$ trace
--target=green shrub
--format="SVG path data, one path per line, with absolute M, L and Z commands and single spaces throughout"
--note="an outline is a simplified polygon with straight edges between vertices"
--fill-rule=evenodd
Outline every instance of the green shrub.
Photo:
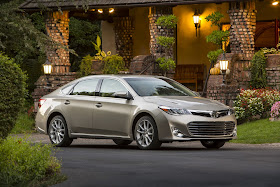
M 31 182 L 38 181 L 42 180 L 51 175 L 59 173 L 61 165 L 59 161 L 52 155 L 53 148 L 52 145 L 33 144 L 25 139 L 17 138 L 13 137 L 9 137 L 0 144 L 0 186 L 27 186 Z
M 176 27 L 178 20 L 176 16 L 174 15 L 165 15 L 160 17 L 159 17 L 156 22 L 156 24 L 167 28 L 168 29 L 172 29 Z
M 280 101 L 280 92 L 276 90 L 260 89 L 255 89 L 253 90 L 250 89 L 246 90 L 241 90 L 241 93 L 237 96 L 237 100 L 234 103 L 234 107 L 236 114 L 236 118 L 241 120 L 244 119 L 250 119 L 254 116 L 259 115 L 262 117 L 267 117 L 267 115 L 270 111 L 272 106 L 276 101 Z
M 169 47 L 174 45 L 175 43 L 175 39 L 174 37 L 160 36 L 157 38 L 157 43 L 162 46 L 165 47 Z
M 118 55 L 113 55 L 111 56 L 107 56 L 104 60 L 104 64 L 105 62 L 103 72 L 105 74 L 117 74 L 121 71 L 125 70 L 125 64 L 122 57 Z
M 15 125 L 11 132 L 13 134 L 27 133 L 31 133 L 34 132 L 35 126 L 35 122 L 34 118 L 28 115 L 27 113 L 21 112 L 18 117 Z
M 14 60 L 0 53 L 0 77 L 1 75 L 0 82 L 0 139 L 6 138 L 8 134 L 13 128 L 16 122 L 19 113 L 22 108 L 24 103 L 24 99 L 26 95 L 26 86 L 25 79 L 26 81 L 26 76 L 17 64 L 14 63 Z
M 88 55 L 84 57 L 83 58 L 80 65 L 80 69 L 79 76 L 81 77 L 86 76 L 91 74 L 92 70 L 92 62 L 95 58 L 89 55 Z
M 165 73 L 170 70 L 175 68 L 176 65 L 173 59 L 171 58 L 170 58 L 163 57 L 159 58 L 155 61 L 158 62 L 160 68 L 164 71 L 165 71 Z
M 258 51 L 253 57 L 251 61 L 251 65 L 250 69 L 251 71 L 251 75 L 250 86 L 254 88 L 265 88 L 267 85 L 267 81 L 266 66 L 266 58 L 263 52 L 262 51 Z
M 223 53 L 223 50 L 221 49 L 217 49 L 219 50 L 213 51 L 208 52 L 207 56 L 210 62 L 212 62 L 210 61 L 216 62 L 219 56 L 219 55 Z

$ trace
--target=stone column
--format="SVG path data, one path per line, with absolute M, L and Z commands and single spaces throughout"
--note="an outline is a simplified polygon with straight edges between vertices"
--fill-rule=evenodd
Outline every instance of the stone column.
M 173 13 L 172 8 L 173 7 L 150 7 L 149 12 L 149 21 L 150 39 L 150 53 L 155 56 L 159 56 L 160 54 L 164 53 L 164 49 L 157 44 L 157 37 L 161 36 L 165 36 L 168 31 L 169 35 L 170 36 L 174 36 L 174 30 L 167 30 L 167 29 L 157 25 L 156 22 L 159 17 L 165 15 L 169 15 Z
M 69 52 L 61 47 L 68 47 L 69 35 L 69 12 L 67 11 L 60 12 L 56 11 L 58 12 L 49 12 L 47 15 L 46 24 L 46 28 L 47 34 L 53 41 L 53 42 L 52 46 L 48 46 L 46 51 L 47 59 L 52 63 L 53 67 L 53 73 L 65 73 L 69 72 L 70 66 L 71 65 L 69 59 Z M 56 42 L 57 43 L 58 43 L 62 46 L 57 46 Z
M 230 7 L 229 11 L 228 11 L 231 22 L 230 34 L 231 52 L 237 54 L 241 54 L 244 58 L 248 58 L 249 59 L 253 56 L 254 52 L 255 44 L 254 39 L 256 27 L 256 17 L 255 2 L 252 0 L 251 1 L 241 2 L 234 2 L 230 3 Z
M 115 17 L 114 20 L 114 28 L 115 34 L 116 50 L 117 54 L 123 57 L 124 61 L 125 61 L 126 67 L 129 67 L 131 61 L 133 57 L 133 42 L 132 37 L 134 29 L 132 17 Z

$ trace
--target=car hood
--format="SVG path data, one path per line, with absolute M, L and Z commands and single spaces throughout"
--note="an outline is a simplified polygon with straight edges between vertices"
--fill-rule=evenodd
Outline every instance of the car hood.
M 144 100 L 150 103 L 152 103 L 156 104 L 160 106 L 166 106 L 176 108 L 182 108 L 190 110 L 197 110 L 212 111 L 216 111 L 229 109 L 229 107 L 217 101 L 195 96 L 146 96 L 148 97 L 144 97 Z

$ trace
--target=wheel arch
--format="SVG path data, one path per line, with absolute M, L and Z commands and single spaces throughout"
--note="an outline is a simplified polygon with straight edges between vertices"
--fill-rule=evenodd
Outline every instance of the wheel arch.
M 59 115 L 63 117 L 66 123 L 67 123 L 65 118 L 61 112 L 55 111 L 56 112 L 52 112 L 49 116 L 47 120 L 47 126 L 46 124 L 47 128 L 48 129 L 46 129 L 48 133 L 49 125 L 51 121 L 55 116 Z
M 153 116 L 149 113 L 145 111 L 138 113 L 134 119 L 132 124 L 132 128 L 131 131 L 133 139 L 135 140 L 134 132 L 136 124 L 139 119 L 144 116 L 148 116 L 152 118 L 152 119 L 155 123 L 157 125 L 155 120 Z

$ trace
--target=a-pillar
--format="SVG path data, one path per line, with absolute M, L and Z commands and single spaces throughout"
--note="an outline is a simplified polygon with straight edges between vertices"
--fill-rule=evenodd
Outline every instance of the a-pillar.
M 249 59 L 253 56 L 254 52 L 255 44 L 254 38 L 256 29 L 256 17 L 255 2 L 256 1 L 252 0 L 251 1 L 241 2 L 234 2 L 230 3 L 230 8 L 228 12 L 229 14 L 231 24 L 230 33 L 230 44 L 231 52 L 235 54 L 240 54 L 245 58 Z
M 56 11 L 57 12 L 51 12 L 47 13 L 46 26 L 47 35 L 52 39 L 53 43 L 52 45 L 47 47 L 46 56 L 47 54 L 47 59 L 52 63 L 53 69 L 53 73 L 60 74 L 61 72 L 61 74 L 69 72 L 70 66 L 71 65 L 69 59 L 69 51 L 68 51 L 64 49 L 68 47 L 69 35 L 69 12 L 67 11 L 60 12 Z
M 124 62 L 125 60 L 126 67 L 129 67 L 131 61 L 133 57 L 133 41 L 132 37 L 134 29 L 133 21 L 131 17 L 118 17 L 114 18 L 114 28 L 115 34 L 116 50 L 117 54 L 124 58 Z
M 157 44 L 157 38 L 160 36 L 166 36 L 166 35 L 168 31 L 169 36 L 172 37 L 174 36 L 174 30 L 168 30 L 156 24 L 157 19 L 162 16 L 165 15 L 169 15 L 173 13 L 172 8 L 173 7 L 168 7 L 162 6 L 164 7 L 150 7 L 149 10 L 149 21 L 150 39 L 150 53 L 155 56 L 159 56 L 160 54 L 164 53 L 164 49 Z M 173 53 L 174 52 L 170 53 L 173 54 Z

